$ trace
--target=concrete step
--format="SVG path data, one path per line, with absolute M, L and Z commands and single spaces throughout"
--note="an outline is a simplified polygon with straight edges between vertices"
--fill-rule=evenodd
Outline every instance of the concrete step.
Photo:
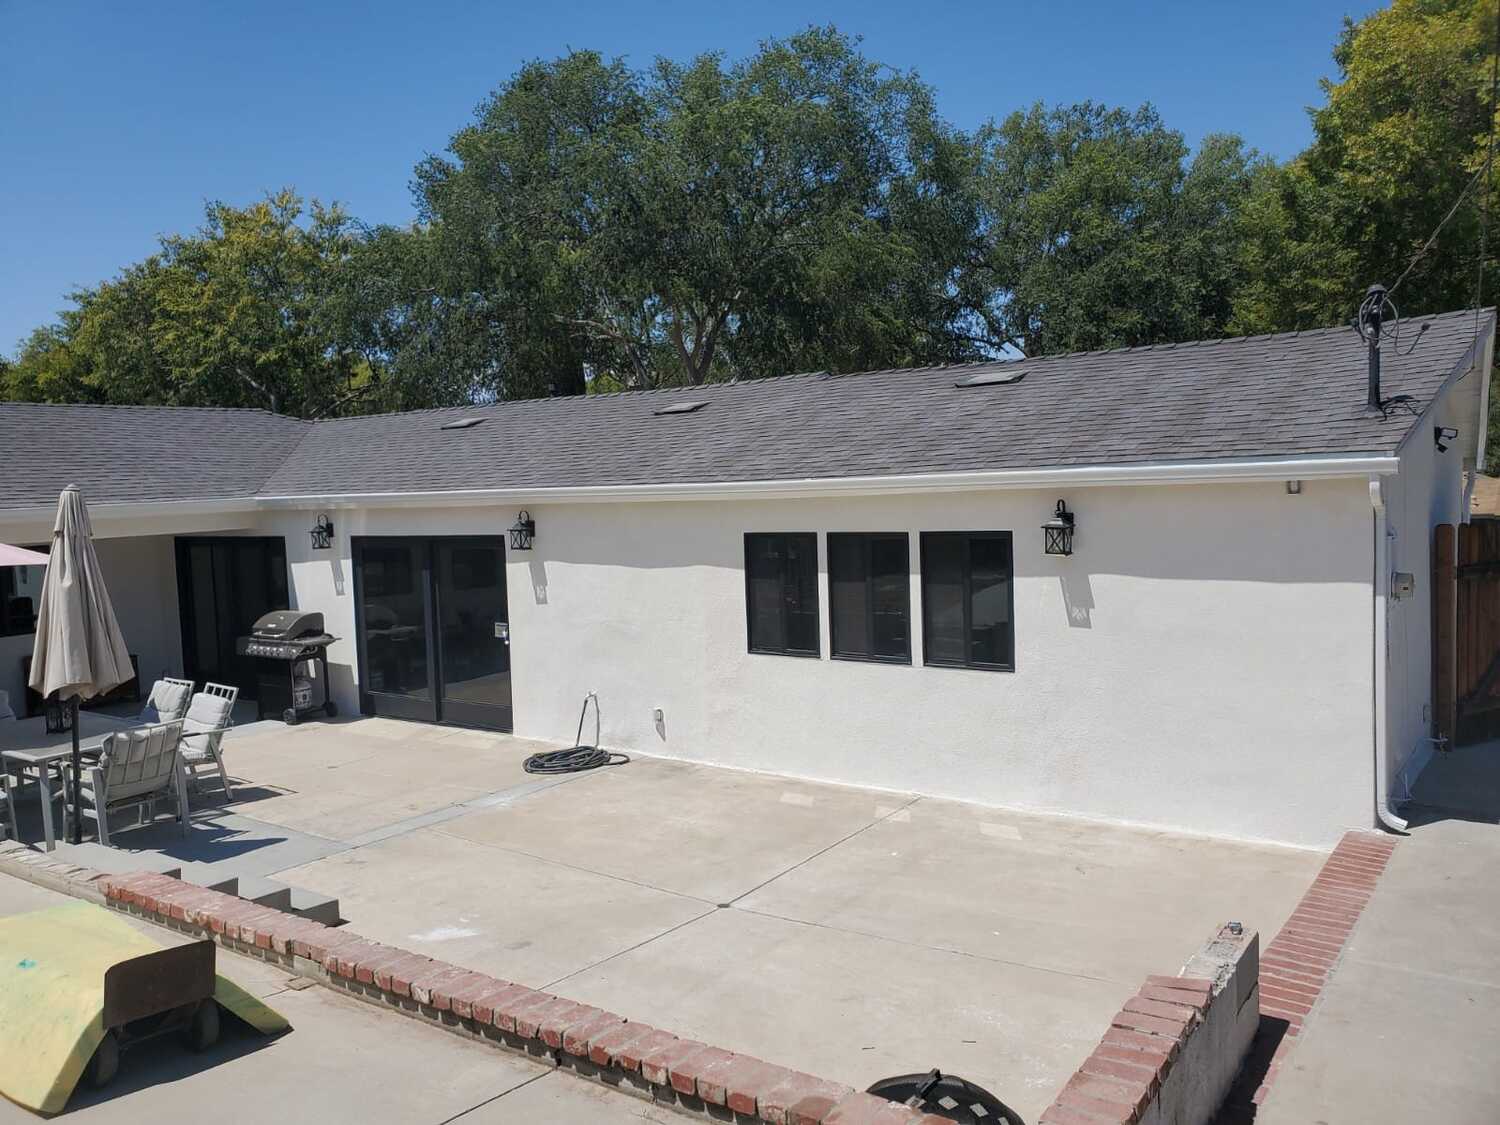
M 238 896 L 242 899 L 278 910 L 288 911 L 291 907 L 292 889 L 286 885 L 277 883 L 263 877 L 247 876 L 239 879 Z
M 290 905 L 291 911 L 310 920 L 331 926 L 339 925 L 342 920 L 339 914 L 339 900 L 335 898 L 292 886 Z
M 188 863 L 183 866 L 181 878 L 187 882 L 222 893 L 237 896 L 239 892 L 239 878 L 234 875 L 226 875 L 218 864 Z

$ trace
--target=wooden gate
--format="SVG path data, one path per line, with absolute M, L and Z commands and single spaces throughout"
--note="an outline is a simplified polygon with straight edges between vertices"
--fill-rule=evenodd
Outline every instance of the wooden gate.
M 1434 703 L 1436 735 L 1448 738 L 1450 746 L 1483 740 L 1500 731 L 1500 519 L 1477 519 L 1468 525 L 1439 525 L 1435 528 L 1433 570 Z

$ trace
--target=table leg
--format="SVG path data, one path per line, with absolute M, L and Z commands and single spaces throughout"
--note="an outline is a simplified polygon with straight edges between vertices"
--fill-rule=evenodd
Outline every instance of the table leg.
M 45 844 L 45 850 L 50 851 L 55 850 L 56 841 L 54 828 L 52 811 L 51 770 L 47 764 L 43 763 L 39 771 L 39 782 L 42 810 L 42 819 Z
M 18 774 L 13 773 L 9 762 L 4 762 L 0 769 L 3 769 L 9 828 L 16 839 L 19 840 L 19 828 L 14 797 L 14 790 L 17 782 Z

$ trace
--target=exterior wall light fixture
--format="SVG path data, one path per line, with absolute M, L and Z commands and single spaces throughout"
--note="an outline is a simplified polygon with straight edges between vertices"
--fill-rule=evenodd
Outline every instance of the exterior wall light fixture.
M 327 514 L 318 514 L 314 525 L 310 530 L 312 549 L 321 550 L 329 549 L 334 535 L 334 525 Z
M 523 509 L 518 514 L 517 521 L 509 529 L 509 541 L 511 549 L 520 551 L 531 550 L 536 531 L 536 525 L 529 512 Z
M 1068 510 L 1064 501 L 1059 499 L 1056 505 L 1054 517 L 1041 525 L 1044 536 L 1044 550 L 1047 555 L 1070 556 L 1073 552 L 1073 541 L 1075 526 L 1075 514 Z

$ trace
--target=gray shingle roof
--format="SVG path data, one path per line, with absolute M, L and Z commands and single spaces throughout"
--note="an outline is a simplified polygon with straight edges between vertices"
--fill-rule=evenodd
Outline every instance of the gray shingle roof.
M 1403 409 L 1386 418 L 1365 415 L 1366 350 L 1352 328 L 1037 358 L 1003 365 L 1025 377 L 1009 385 L 955 388 L 955 378 L 1002 365 L 894 370 L 835 376 L 818 373 L 654 392 L 539 400 L 322 422 L 264 485 L 268 495 L 767 480 L 1320 454 L 1392 452 L 1416 419 Z M 1385 355 L 1384 395 L 1412 394 L 1417 411 L 1424 407 L 1474 342 L 1474 314 L 1455 313 L 1404 322 L 1399 346 L 1416 346 L 1407 356 Z M 696 412 L 661 416 L 654 412 L 672 401 L 706 401 Z M 473 428 L 443 431 L 441 424 L 468 415 L 487 419 Z
M 1411 395 L 1410 406 L 1383 417 L 1365 414 L 1365 347 L 1349 327 L 955 367 L 894 370 L 835 376 L 820 373 L 653 392 L 532 400 L 306 423 L 252 411 L 0 405 L 0 450 L 17 449 L 0 478 L 0 507 L 49 500 L 68 479 L 77 479 L 91 500 L 428 491 L 798 479 L 1394 451 L 1476 340 L 1472 311 L 1402 321 L 1399 356 L 1389 335 L 1382 374 L 1385 396 Z M 1008 385 L 955 388 L 955 379 L 997 368 L 1024 376 Z M 692 413 L 657 414 L 666 404 L 706 402 Z M 467 416 L 485 419 L 474 427 L 444 430 L 441 425 Z M 1479 328 L 1489 332 L 1494 314 L 1487 309 Z
M 56 504 L 60 489 L 75 482 L 90 503 L 238 498 L 251 497 L 276 468 L 282 464 L 311 424 L 260 410 L 236 409 L 0 403 L 0 509 Z

